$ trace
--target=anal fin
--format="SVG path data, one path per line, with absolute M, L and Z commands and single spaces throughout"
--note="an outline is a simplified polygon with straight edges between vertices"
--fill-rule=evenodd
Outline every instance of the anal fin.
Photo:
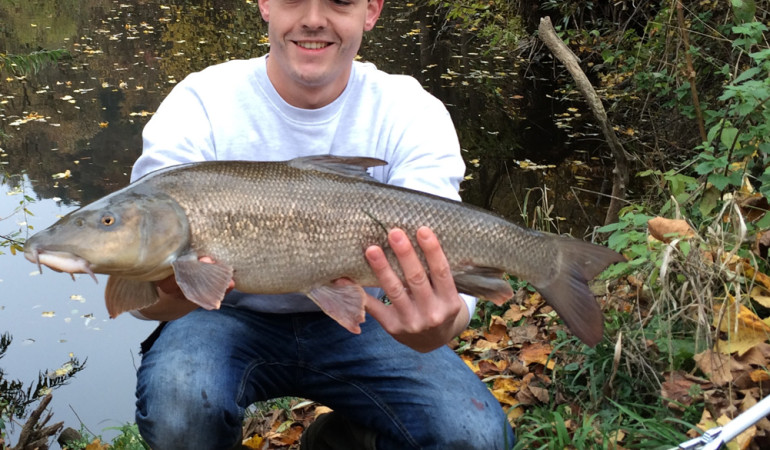
M 514 293 L 510 285 L 507 280 L 503 279 L 504 272 L 498 269 L 489 267 L 465 266 L 453 271 L 454 282 L 458 292 L 464 293 L 475 297 L 493 302 L 498 306 L 513 297 Z

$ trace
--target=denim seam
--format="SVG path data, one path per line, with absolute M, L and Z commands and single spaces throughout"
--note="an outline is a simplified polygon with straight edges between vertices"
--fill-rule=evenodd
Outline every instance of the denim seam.
M 372 401 L 386 416 L 390 418 L 393 423 L 413 448 L 420 448 L 419 444 L 413 438 L 404 424 L 399 420 L 397 415 L 388 407 L 387 403 L 383 401 L 373 392 L 364 386 L 344 377 L 336 376 L 333 374 L 309 365 L 302 364 L 304 369 L 314 372 L 356 388 Z

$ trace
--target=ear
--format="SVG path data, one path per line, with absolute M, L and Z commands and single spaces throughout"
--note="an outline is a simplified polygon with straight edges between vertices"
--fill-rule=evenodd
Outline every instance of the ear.
M 259 7 L 262 17 L 265 22 L 269 22 L 269 0 L 258 0 L 258 3 Z
M 367 0 L 367 11 L 366 20 L 364 26 L 364 31 L 369 31 L 373 29 L 379 17 L 382 10 L 384 4 L 384 0 Z M 260 5 L 262 1 L 263 2 L 267 2 L 267 0 L 260 0 Z M 263 15 L 264 18 L 264 12 Z

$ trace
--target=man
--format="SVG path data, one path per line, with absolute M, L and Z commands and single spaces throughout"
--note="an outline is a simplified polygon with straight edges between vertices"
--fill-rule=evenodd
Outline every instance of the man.
M 282 396 L 299 396 L 319 401 L 335 410 L 312 424 L 302 438 L 303 449 L 499 449 L 513 446 L 513 433 L 500 406 L 466 365 L 445 344 L 467 326 L 476 300 L 459 296 L 437 238 L 428 228 L 420 228 L 416 238 L 430 268 L 427 274 L 403 230 L 390 230 L 388 243 L 397 256 L 406 281 L 402 283 L 378 246 L 366 249 L 365 255 L 390 302 L 389 306 L 371 295 L 365 303 L 368 316 L 359 336 L 347 332 L 302 295 L 266 296 L 229 292 L 219 310 L 205 311 L 183 298 L 172 278 L 159 283 L 160 302 L 135 313 L 138 317 L 167 321 L 144 345 L 137 386 L 137 425 L 153 450 L 231 448 L 240 444 L 243 410 L 254 402 Z M 389 165 L 372 169 L 372 176 L 379 180 L 457 199 L 464 169 L 455 132 L 445 107 L 410 77 L 387 75 L 370 64 L 353 63 L 364 32 L 373 29 L 385 0 L 259 0 L 260 13 L 267 22 L 271 49 L 266 57 L 221 64 L 189 76 L 171 92 L 144 130 L 144 151 L 133 169 L 133 179 L 167 165 L 211 159 L 285 160 L 300 156 L 323 154 L 370 156 L 388 161 Z

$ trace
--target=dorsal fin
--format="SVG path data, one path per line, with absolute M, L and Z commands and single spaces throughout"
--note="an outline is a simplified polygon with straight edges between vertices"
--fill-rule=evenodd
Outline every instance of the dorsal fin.
M 315 170 L 343 176 L 359 178 L 371 181 L 373 178 L 365 171 L 370 167 L 380 166 L 389 164 L 385 161 L 377 158 L 328 155 L 315 155 L 311 156 L 301 157 L 288 161 L 288 164 L 293 167 L 304 170 Z

